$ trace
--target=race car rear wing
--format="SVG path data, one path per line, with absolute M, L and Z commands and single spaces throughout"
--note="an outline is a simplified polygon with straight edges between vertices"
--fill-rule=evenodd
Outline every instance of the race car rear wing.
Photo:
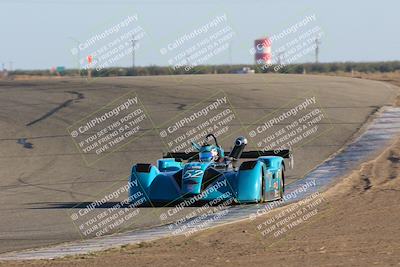
M 168 152 L 164 154 L 163 153 L 163 158 L 176 158 L 184 160 L 194 159 L 198 158 L 198 152 L 187 152 L 189 153 L 181 152 Z
M 286 149 L 284 150 L 279 150 L 255 151 L 245 151 L 241 154 L 240 158 L 248 158 L 246 159 L 253 158 L 251 159 L 257 158 L 263 156 L 279 156 L 283 158 L 289 158 L 291 157 L 291 153 L 290 150 Z
M 281 150 L 253 151 L 243 151 L 240 156 L 240 158 L 247 159 L 254 159 L 263 156 L 279 156 L 283 158 L 291 158 L 292 156 L 290 150 L 286 149 L 285 150 Z M 163 158 L 176 158 L 184 160 L 194 159 L 198 159 L 198 152 L 187 152 L 189 153 L 181 152 L 168 152 L 163 155 Z M 229 156 L 230 152 L 228 151 L 224 153 Z

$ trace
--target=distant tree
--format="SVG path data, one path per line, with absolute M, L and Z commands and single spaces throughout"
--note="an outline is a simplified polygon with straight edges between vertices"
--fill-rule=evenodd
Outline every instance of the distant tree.
M 382 72 L 392 72 L 394 70 L 390 64 L 381 64 L 379 67 L 379 71 Z
M 329 64 L 328 68 L 329 66 L 329 71 L 332 72 L 337 72 L 339 69 L 339 65 L 335 63 L 331 63 L 333 64 Z
M 328 69 L 326 65 L 325 64 L 321 64 L 317 63 L 319 64 L 312 64 L 311 67 L 311 72 L 317 72 L 321 73 L 322 72 L 327 72 Z

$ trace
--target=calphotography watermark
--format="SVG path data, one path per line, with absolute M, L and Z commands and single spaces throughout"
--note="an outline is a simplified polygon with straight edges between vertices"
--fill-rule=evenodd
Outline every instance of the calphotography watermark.
M 226 215 L 230 212 L 229 207 L 234 203 L 234 199 L 232 193 L 226 192 L 211 200 L 208 200 L 206 203 L 199 207 L 195 208 L 192 212 L 184 214 L 172 223 L 168 227 L 172 234 L 173 235 L 179 235 L 183 234 L 187 237 L 201 230 L 203 230 L 224 219 Z
M 324 35 L 324 32 L 321 26 L 316 24 L 317 22 L 317 18 L 315 14 L 311 14 L 306 16 L 295 23 L 284 29 L 267 37 L 265 42 L 249 49 L 249 53 L 254 56 L 258 52 L 270 47 L 271 51 L 271 56 L 269 62 L 262 58 L 257 59 L 255 63 L 260 72 L 265 72 L 271 71 L 276 72 L 280 72 L 288 65 L 297 63 L 308 58 L 309 55 L 316 53 L 321 39 Z
M 248 128 L 248 132 L 249 140 L 255 144 L 259 150 L 265 151 L 270 150 L 280 151 L 286 149 L 294 149 L 302 146 L 306 143 L 316 138 L 328 130 L 333 129 L 329 119 L 318 104 L 316 96 L 304 96 L 300 101 L 296 100 L 276 110 L 270 114 L 263 117 L 255 123 L 255 125 Z
M 213 133 L 220 141 L 235 131 L 240 130 L 236 127 L 240 126 L 240 122 L 238 120 L 234 109 L 230 103 L 227 96 L 224 92 L 220 92 L 209 98 L 197 104 L 187 111 L 180 114 L 164 125 L 159 127 L 159 135 L 169 151 L 172 152 L 183 152 L 187 153 L 195 151 L 192 142 L 201 143 L 205 141 L 204 139 L 208 134 Z
M 140 23 L 138 14 L 132 14 L 111 25 L 110 26 L 99 30 L 82 41 L 74 39 L 76 43 L 70 50 L 71 54 L 78 60 L 80 69 L 87 71 L 89 76 L 93 70 L 99 72 L 104 71 L 113 66 L 126 64 L 130 60 L 132 56 L 140 47 L 140 42 L 148 35 Z
M 152 123 L 146 114 L 143 106 L 140 102 L 138 96 L 132 92 L 118 98 L 94 113 L 66 128 L 75 143 L 77 148 L 88 165 L 92 164 L 103 157 L 144 134 L 146 130 L 152 130 Z
M 304 223 L 308 221 L 317 215 L 319 211 L 321 205 L 325 200 L 319 192 L 316 192 L 305 198 L 297 202 L 286 207 L 272 216 L 270 216 L 265 220 L 261 223 L 257 225 L 257 229 L 263 237 L 269 238 L 269 239 L 282 237 L 286 234 L 291 230 L 299 227 Z
M 297 201 L 301 199 L 301 197 L 311 193 L 311 192 L 315 191 L 316 187 L 316 182 L 315 180 L 311 180 L 304 183 L 296 188 L 290 192 L 286 192 L 281 199 L 276 201 L 270 202 L 266 204 L 262 207 L 257 209 L 255 213 L 250 214 L 249 218 L 253 221 L 256 217 L 264 215 L 274 209 L 282 206 L 287 204 L 291 202 Z
M 140 213 L 139 207 L 145 203 L 146 203 L 146 197 L 140 191 L 132 195 L 127 194 L 132 187 L 139 187 L 138 180 L 134 180 L 125 185 L 117 188 L 108 193 L 104 193 L 96 201 L 81 203 L 70 210 L 70 217 L 80 234 L 82 238 L 89 238 L 98 237 L 107 234 L 118 232 L 133 224 L 135 220 Z
M 182 73 L 193 72 L 194 67 L 202 65 L 210 64 L 211 61 L 219 59 L 223 54 L 228 52 L 230 44 L 236 35 L 236 33 L 228 23 L 228 19 L 226 14 L 214 16 L 211 20 L 204 24 L 196 27 L 191 31 L 185 33 L 177 37 L 160 48 L 160 54 L 174 73 Z

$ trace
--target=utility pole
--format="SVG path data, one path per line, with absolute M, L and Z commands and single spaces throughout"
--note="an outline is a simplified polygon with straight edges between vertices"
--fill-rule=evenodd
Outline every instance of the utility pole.
M 13 61 L 9 61 L 9 70 L 11 73 L 13 65 Z
M 70 39 L 74 41 L 76 45 L 76 59 L 78 71 L 78 76 L 81 76 L 81 66 L 80 59 L 81 61 L 80 54 L 80 47 L 79 49 L 80 42 L 79 40 L 73 37 L 67 37 Z
M 132 74 L 134 77 L 135 73 L 135 41 L 136 43 L 135 37 L 136 36 L 132 35 L 132 41 L 131 39 L 132 45 Z
M 232 41 L 230 41 L 229 44 L 229 61 L 231 67 L 232 65 Z
M 315 63 L 319 63 L 319 47 L 320 43 L 321 43 L 319 38 L 316 38 L 315 41 Z
M 189 68 L 190 66 L 190 56 L 188 55 L 186 55 L 185 62 L 187 67 Z
M 284 53 L 284 51 L 280 51 L 278 54 L 278 65 L 281 65 L 282 63 L 282 56 Z

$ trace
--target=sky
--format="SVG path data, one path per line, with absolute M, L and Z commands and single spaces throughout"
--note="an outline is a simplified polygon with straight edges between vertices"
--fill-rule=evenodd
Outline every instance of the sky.
M 5 63 L 7 69 L 12 61 L 12 69 L 48 69 L 54 66 L 76 67 L 87 55 L 118 38 L 122 37 L 125 31 L 139 28 L 143 38 L 137 39 L 134 58 L 135 65 L 143 66 L 176 64 L 180 57 L 194 57 L 195 52 L 189 49 L 197 45 L 196 51 L 202 49 L 199 43 L 228 27 L 231 37 L 220 44 L 222 50 L 202 62 L 209 64 L 250 64 L 254 62 L 254 57 L 250 51 L 254 44 L 255 39 L 279 34 L 307 18 L 313 15 L 315 19 L 294 33 L 272 43 L 272 56 L 276 58 L 278 47 L 285 47 L 285 53 L 290 50 L 288 44 L 299 38 L 307 38 L 307 32 L 317 28 L 320 35 L 319 62 L 368 61 L 381 61 L 400 60 L 400 21 L 398 13 L 400 9 L 400 1 L 340 0 L 334 1 L 290 0 L 272 1 L 250 0 L 243 1 L 231 0 L 135 0 L 0 0 L 0 16 L 2 23 L 0 30 L 0 63 Z M 94 44 L 88 49 L 80 49 L 78 55 L 72 50 L 86 41 L 129 18 L 138 18 L 121 30 Z M 168 50 L 166 55 L 160 53 L 161 49 L 171 47 L 176 41 L 221 17 L 226 19 L 205 33 L 199 34 L 175 49 Z M 109 66 L 132 66 L 132 54 L 127 50 L 126 54 L 117 60 L 109 62 Z M 296 58 L 293 63 L 311 62 L 315 60 L 315 49 L 309 49 L 307 53 Z M 96 59 L 101 57 L 100 53 L 96 53 Z

